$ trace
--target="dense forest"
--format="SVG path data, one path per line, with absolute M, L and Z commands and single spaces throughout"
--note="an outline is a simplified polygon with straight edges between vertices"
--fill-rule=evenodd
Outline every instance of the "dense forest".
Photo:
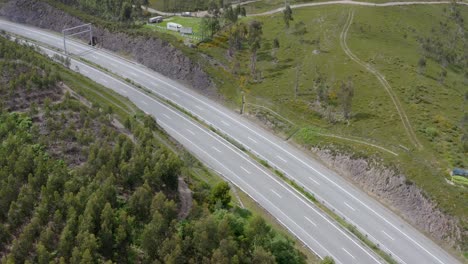
M 33 48 L 18 44 L 0 37 L 0 255 L 1 263 L 305 263 L 305 257 L 295 249 L 292 241 L 272 229 L 264 219 L 234 205 L 231 199 L 229 185 L 223 182 L 214 186 L 190 176 L 191 162 L 181 158 L 177 149 L 168 146 L 155 120 L 148 116 L 140 115 L 123 116 L 111 107 L 103 107 L 77 95 L 66 82 L 65 75 L 81 78 L 60 65 L 47 60 Z M 192 190 L 192 205 L 187 214 L 181 213 L 181 195 L 178 190 L 179 180 L 187 182 Z

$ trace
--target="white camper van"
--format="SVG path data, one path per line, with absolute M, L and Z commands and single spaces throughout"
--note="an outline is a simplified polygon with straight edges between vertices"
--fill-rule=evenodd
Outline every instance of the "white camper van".
M 176 23 L 170 22 L 168 22 L 167 25 L 167 29 L 170 30 L 179 32 L 182 27 L 182 25 Z

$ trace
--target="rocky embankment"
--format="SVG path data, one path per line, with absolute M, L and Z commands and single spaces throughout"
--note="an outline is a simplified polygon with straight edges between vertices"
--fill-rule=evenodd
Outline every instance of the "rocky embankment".
M 463 240 L 468 237 L 468 231 L 462 231 L 457 220 L 452 217 L 445 214 L 438 209 L 436 204 L 424 195 L 422 191 L 415 185 L 406 180 L 405 176 L 390 169 L 364 159 L 354 159 L 347 155 L 337 154 L 327 149 L 311 148 L 312 152 L 316 155 L 330 167 L 356 184 L 397 212 L 413 225 L 429 234 L 437 240 L 460 250 L 459 246 Z
M 199 64 L 188 57 L 181 51 L 166 41 L 155 37 L 131 36 L 122 32 L 112 32 L 106 29 L 94 26 L 93 31 L 94 35 L 98 38 L 99 44 L 106 49 L 123 54 L 127 54 L 140 63 L 168 77 L 184 82 L 204 94 L 212 97 L 217 95 L 216 89 L 212 81 Z M 0 15 L 7 18 L 12 21 L 33 25 L 38 27 L 60 32 L 65 28 L 81 25 L 85 22 L 71 15 L 48 4 L 37 0 L 12 0 L 2 5 L 0 11 Z

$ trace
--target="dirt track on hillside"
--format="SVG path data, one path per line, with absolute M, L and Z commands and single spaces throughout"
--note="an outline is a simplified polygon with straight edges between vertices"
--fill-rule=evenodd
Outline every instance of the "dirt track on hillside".
M 409 138 L 413 145 L 417 148 L 422 148 L 423 146 L 419 141 L 412 127 L 411 123 L 402 106 L 397 96 L 394 92 L 392 88 L 383 75 L 378 71 L 368 64 L 359 59 L 349 48 L 346 42 L 347 34 L 352 23 L 354 16 L 354 12 L 350 11 L 349 15 L 343 30 L 340 35 L 340 43 L 342 48 L 348 57 L 363 67 L 369 72 L 373 74 L 380 82 L 391 99 L 399 115 L 406 132 Z

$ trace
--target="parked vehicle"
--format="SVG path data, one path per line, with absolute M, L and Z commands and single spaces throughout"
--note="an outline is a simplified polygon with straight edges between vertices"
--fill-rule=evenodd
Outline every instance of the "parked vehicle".
M 191 12 L 183 12 L 182 11 L 181 16 L 186 17 L 191 17 L 192 16 Z
M 148 22 L 151 23 L 159 23 L 163 22 L 163 17 L 161 16 L 157 16 L 155 17 L 149 18 Z
M 179 32 L 182 27 L 182 25 L 176 23 L 170 22 L 168 23 L 167 24 L 167 29 L 170 30 Z

